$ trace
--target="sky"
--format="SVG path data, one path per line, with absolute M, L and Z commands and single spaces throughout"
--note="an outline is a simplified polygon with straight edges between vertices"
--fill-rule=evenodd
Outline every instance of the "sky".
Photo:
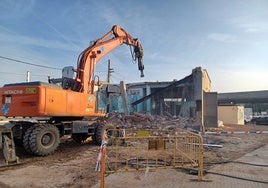
M 229 92 L 268 90 L 268 0 L 262 0 L 126 0 L 122 1 L 116 0 L 57 0 L 53 1 L 39 0 L 0 0 L 0 86 L 8 83 L 25 82 L 27 71 L 30 71 L 30 81 L 47 81 L 47 77 L 57 78 L 61 77 L 61 69 L 66 66 L 72 66 L 76 68 L 78 55 L 93 41 L 99 38 L 109 31 L 113 25 L 119 25 L 133 36 L 133 38 L 138 38 L 143 47 L 144 53 L 143 61 L 145 68 L 144 72 L 145 77 L 141 78 L 136 64 L 132 59 L 129 46 L 122 45 L 100 60 L 96 66 L 95 75 L 99 76 L 101 80 L 107 80 L 107 68 L 109 59 L 114 71 L 111 76 L 111 83 L 118 83 L 123 80 L 127 83 L 166 81 L 179 80 L 190 74 L 195 67 L 201 67 L 207 70 L 211 80 L 211 91 L 222 93 Z M 21 62 L 9 60 L 5 58 L 15 59 Z

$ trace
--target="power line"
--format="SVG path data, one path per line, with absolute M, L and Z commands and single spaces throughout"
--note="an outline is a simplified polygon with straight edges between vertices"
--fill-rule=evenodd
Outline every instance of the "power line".
M 24 76 L 27 74 L 23 73 L 19 73 L 9 72 L 4 72 L 0 71 L 1 74 L 10 74 L 20 76 Z M 46 77 L 50 74 L 44 75 L 46 74 L 31 74 L 31 76 L 39 76 Z
M 7 60 L 16 62 L 29 65 L 34 66 L 45 68 L 58 70 L 62 70 L 62 69 L 54 67 L 41 65 L 36 64 L 28 62 L 15 59 L 6 57 L 0 55 L 0 58 L 5 59 Z
M 26 75 L 22 73 L 16 73 L 8 72 L 4 72 L 0 71 L 1 74 L 6 74 L 19 75 Z

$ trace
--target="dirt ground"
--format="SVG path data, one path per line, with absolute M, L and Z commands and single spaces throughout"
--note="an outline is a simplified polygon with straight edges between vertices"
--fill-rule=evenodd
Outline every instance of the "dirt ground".
M 0 188 L 7 188 L 11 187 L 18 188 L 30 187 L 34 188 L 67 187 L 76 188 L 91 187 L 98 183 L 100 179 L 99 173 L 95 172 L 95 168 L 98 154 L 98 146 L 94 145 L 92 141 L 82 144 L 78 144 L 70 139 L 63 139 L 57 151 L 52 155 L 44 157 L 34 157 L 28 154 L 21 148 L 17 146 L 17 153 L 22 163 L 21 165 L 0 168 Z M 230 134 L 226 135 L 204 135 L 204 143 L 222 145 L 222 148 L 214 147 L 204 147 L 204 165 L 205 169 L 209 169 L 219 163 L 234 160 L 268 143 L 268 134 Z M 247 130 L 268 130 L 268 126 L 244 125 L 246 126 L 226 126 L 221 130 Z M 162 181 L 157 178 L 155 181 Z

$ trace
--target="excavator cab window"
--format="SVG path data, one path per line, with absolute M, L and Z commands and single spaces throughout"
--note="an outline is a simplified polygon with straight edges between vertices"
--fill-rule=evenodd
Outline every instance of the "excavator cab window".
M 67 66 L 69 67 L 64 67 L 62 71 L 62 85 L 63 89 L 71 89 L 74 85 L 74 72 L 75 72 L 73 67 L 71 66 Z

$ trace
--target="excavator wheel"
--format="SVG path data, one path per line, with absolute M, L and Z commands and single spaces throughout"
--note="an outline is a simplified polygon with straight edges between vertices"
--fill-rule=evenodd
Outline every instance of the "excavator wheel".
M 29 127 L 26 131 L 23 137 L 23 144 L 24 148 L 27 152 L 32 154 L 32 151 L 30 147 L 30 138 L 31 134 L 33 131 L 35 127 L 33 126 L 31 127 Z
M 103 127 L 105 126 L 100 123 L 95 123 L 93 124 L 94 128 L 94 136 L 93 134 L 92 139 L 97 145 L 101 145 L 102 141 L 102 136 L 104 129 Z
M 108 145 L 111 145 L 112 144 L 112 140 L 109 138 L 122 136 L 119 130 L 113 125 L 105 125 L 100 123 L 96 123 L 95 126 L 94 136 L 92 138 L 95 143 L 99 145 L 103 144 L 102 143 L 102 137 L 105 129 L 107 131 L 108 141 Z
M 34 128 L 29 138 L 30 148 L 33 153 L 40 156 L 45 156 L 50 154 L 54 152 L 57 148 L 60 142 L 59 131 L 57 127 L 53 125 L 40 125 L 42 126 L 34 127 Z

